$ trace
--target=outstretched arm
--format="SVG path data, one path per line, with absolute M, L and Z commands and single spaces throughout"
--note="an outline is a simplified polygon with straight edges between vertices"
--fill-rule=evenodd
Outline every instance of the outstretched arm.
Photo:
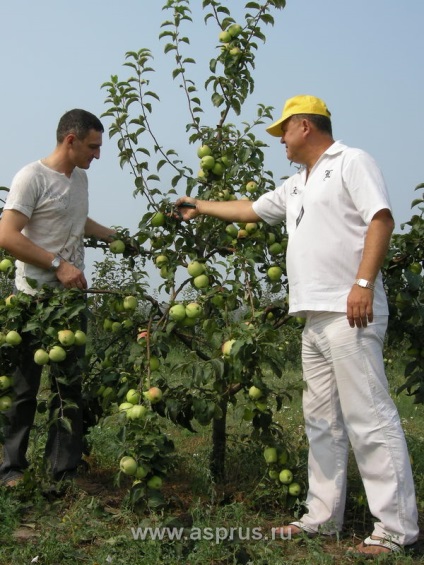
M 94 237 L 99 240 L 107 242 L 111 242 L 113 240 L 113 236 L 116 232 L 112 229 L 102 225 L 96 222 L 88 217 L 85 226 L 84 235 L 88 237 Z
M 234 221 L 243 223 L 260 221 L 262 219 L 254 212 L 251 200 L 214 201 L 195 199 L 185 196 L 178 199 L 175 204 L 179 211 L 183 220 L 187 221 L 195 218 L 200 215 L 208 215 L 224 221 L 230 222 Z M 194 204 L 195 208 L 184 207 L 183 202 Z

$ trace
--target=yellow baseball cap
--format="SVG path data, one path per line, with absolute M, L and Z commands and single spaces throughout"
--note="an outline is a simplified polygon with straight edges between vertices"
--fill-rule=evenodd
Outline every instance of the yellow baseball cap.
M 309 95 L 298 95 L 287 100 L 284 106 L 281 118 L 268 127 L 266 131 L 273 136 L 277 137 L 281 137 L 282 133 L 281 127 L 282 123 L 293 115 L 302 114 L 313 114 L 322 115 L 330 118 L 331 114 L 324 101 L 319 98 Z

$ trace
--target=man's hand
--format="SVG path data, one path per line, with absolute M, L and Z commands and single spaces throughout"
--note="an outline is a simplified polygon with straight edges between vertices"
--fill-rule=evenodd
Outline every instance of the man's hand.
M 87 281 L 85 277 L 83 272 L 64 260 L 62 260 L 55 274 L 58 279 L 62 284 L 65 288 L 69 289 L 74 288 L 78 288 L 82 290 L 87 288 Z
M 188 221 L 195 218 L 199 215 L 197 208 L 197 200 L 186 196 L 183 196 L 176 201 L 174 206 L 176 210 L 178 217 L 184 221 Z
M 373 321 L 373 302 L 374 294 L 372 290 L 367 288 L 363 288 L 355 284 L 352 288 L 347 299 L 347 317 L 349 324 L 352 328 L 357 327 L 359 328 L 366 327 L 368 323 Z

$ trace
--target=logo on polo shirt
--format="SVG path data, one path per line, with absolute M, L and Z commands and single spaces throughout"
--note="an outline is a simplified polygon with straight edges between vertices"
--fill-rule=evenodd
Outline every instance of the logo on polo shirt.
M 298 191 L 297 186 L 295 186 L 290 193 L 290 195 L 297 195 L 298 193 Z
M 325 174 L 323 180 L 329 179 L 333 170 L 325 170 Z

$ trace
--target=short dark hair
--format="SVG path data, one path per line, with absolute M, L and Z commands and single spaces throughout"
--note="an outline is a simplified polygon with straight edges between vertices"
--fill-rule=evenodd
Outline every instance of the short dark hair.
M 316 127 L 319 131 L 325 132 L 332 136 L 332 128 L 331 119 L 327 116 L 316 114 L 308 114 L 297 114 L 293 116 L 295 118 L 306 119 L 312 122 Z
M 65 113 L 60 119 L 56 133 L 57 142 L 61 143 L 69 133 L 74 133 L 78 139 L 83 140 L 88 134 L 89 130 L 93 129 L 100 132 L 104 132 L 104 128 L 100 120 L 93 114 L 82 109 L 74 109 Z

